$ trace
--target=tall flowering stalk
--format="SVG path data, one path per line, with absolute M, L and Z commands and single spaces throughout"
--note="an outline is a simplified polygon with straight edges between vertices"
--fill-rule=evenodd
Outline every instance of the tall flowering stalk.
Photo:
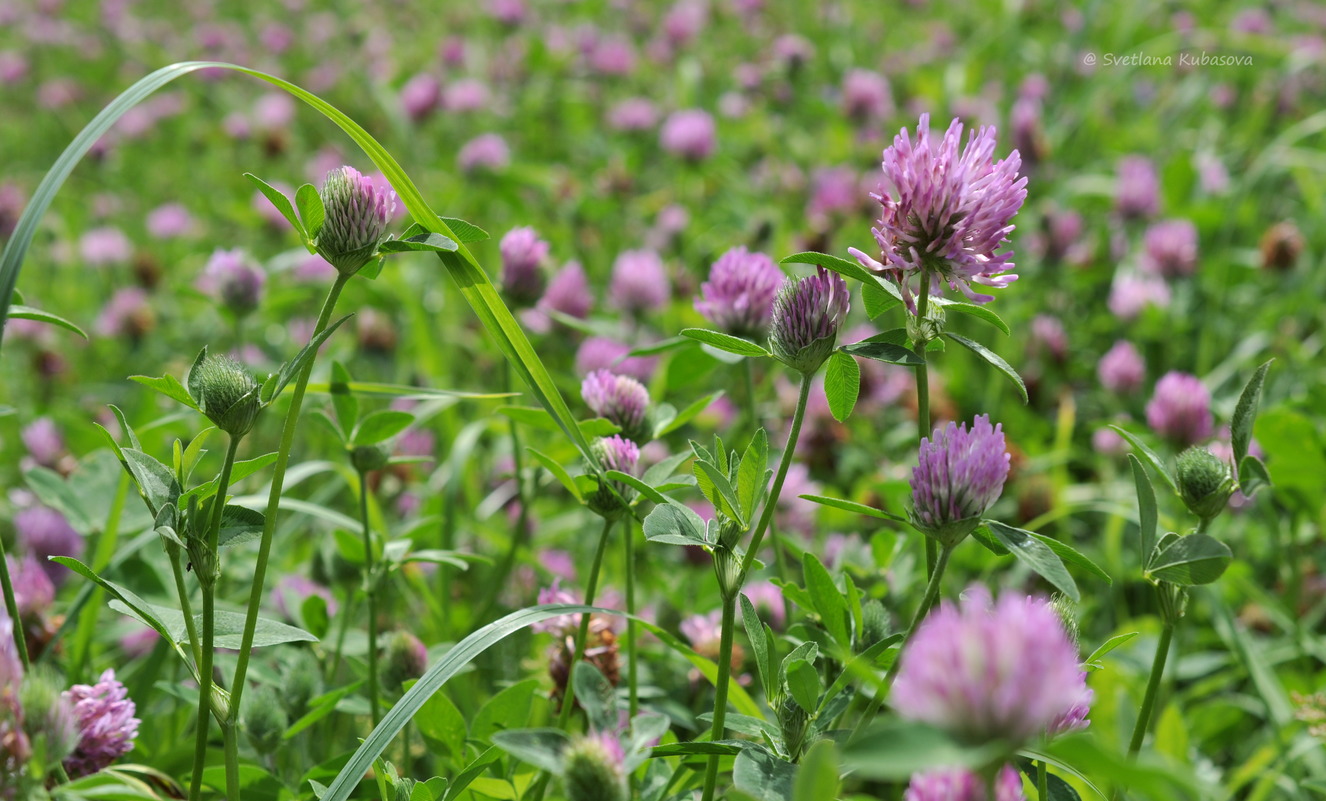
M 912 524 L 926 536 L 927 544 L 939 550 L 923 596 L 901 645 L 905 650 L 938 597 L 942 580 L 953 549 L 979 525 L 982 517 L 1001 495 L 1010 464 L 1001 425 L 991 426 L 988 416 L 979 415 L 970 427 L 951 423 L 934 431 L 930 438 L 923 438 L 911 480 L 913 510 L 911 516 Z M 886 676 L 883 689 L 877 692 L 857 726 L 856 734 L 860 734 L 874 717 L 903 663 L 900 657 L 894 661 Z
M 776 297 L 771 314 L 770 349 L 775 357 L 801 374 L 800 389 L 788 436 L 775 477 L 745 555 L 738 561 L 734 548 L 741 531 L 721 531 L 713 557 L 723 599 L 715 701 L 711 739 L 721 739 L 725 730 L 737 598 L 767 533 L 794 455 L 804 418 L 813 377 L 833 351 L 843 322 L 849 310 L 849 295 L 843 278 L 820 267 L 815 274 L 799 279 L 787 279 Z M 707 766 L 702 801 L 712 801 L 717 784 L 719 758 L 712 755 Z M 771 540 L 778 576 L 786 577 L 782 550 L 774 532 Z M 756 437 L 762 441 L 764 436 L 761 430 Z
M 312 336 L 316 338 L 327 328 L 333 311 L 343 289 L 350 278 L 374 258 L 395 205 L 392 192 L 376 189 L 371 181 L 348 166 L 330 172 L 320 195 L 326 218 L 317 236 L 317 248 L 320 254 L 337 268 L 338 272 L 319 313 Z M 265 573 L 270 556 L 282 490 L 301 410 L 314 362 L 311 357 L 297 375 L 278 448 L 249 599 L 228 714 L 224 725 L 227 796 L 239 798 L 238 743 L 236 731 L 264 588 Z
M 194 767 L 190 788 L 190 799 L 201 799 L 201 780 L 206 754 L 213 704 L 213 669 L 215 633 L 215 586 L 220 574 L 219 535 L 232 473 L 240 442 L 251 430 L 262 407 L 259 384 L 245 367 L 226 356 L 204 356 L 190 373 L 188 379 L 190 394 L 196 399 L 199 408 L 228 438 L 228 447 L 204 532 L 188 532 L 185 544 L 202 592 L 202 626 L 198 668 L 199 698 Z
M 993 300 L 993 296 L 977 293 L 971 284 L 1005 289 L 1017 276 L 1008 272 L 1013 266 L 1012 251 L 1000 251 L 1014 227 L 1010 222 L 1025 201 L 1027 178 L 1018 176 L 1022 158 L 1016 150 L 998 163 L 993 158 L 996 130 L 990 125 L 969 133 L 965 148 L 961 146 L 963 124 L 955 118 L 939 142 L 932 139 L 928 114 L 921 115 L 914 142 L 904 127 L 882 157 L 883 180 L 880 193 L 871 195 L 882 205 L 881 217 L 872 232 L 881 254 L 878 260 L 857 249 L 848 249 L 863 267 L 896 283 L 912 316 L 908 321 L 908 333 L 921 364 L 916 367 L 918 423 L 918 440 L 930 430 L 928 365 L 925 361 L 926 345 L 942 331 L 943 314 L 932 319 L 929 297 L 941 293 L 944 283 L 979 304 Z M 937 559 L 935 542 L 926 540 L 927 569 L 933 574 Z

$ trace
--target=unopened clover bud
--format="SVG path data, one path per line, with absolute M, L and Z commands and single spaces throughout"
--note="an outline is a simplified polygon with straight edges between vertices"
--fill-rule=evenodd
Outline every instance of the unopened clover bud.
M 625 801 L 627 794 L 624 771 L 624 758 L 620 745 L 614 737 L 605 732 L 575 739 L 563 752 L 563 773 L 568 801 Z
M 415 635 L 403 630 L 397 630 L 386 643 L 386 658 L 383 667 L 383 680 L 386 687 L 399 688 L 405 681 L 422 677 L 427 669 L 428 656 L 426 647 Z
M 882 602 L 877 599 L 870 599 L 862 604 L 862 629 L 858 639 L 860 650 L 864 650 L 885 638 L 889 631 L 889 621 L 888 614 Z
M 636 470 L 640 454 L 638 446 L 633 442 L 618 435 L 595 440 L 591 448 L 605 471 L 611 470 L 634 475 Z M 633 497 L 634 491 L 624 483 L 601 481 L 599 488 L 585 499 L 591 511 L 607 519 L 615 519 L 626 509 L 625 504 Z
M 324 687 L 322 675 L 315 657 L 309 651 L 301 650 L 284 667 L 280 700 L 288 714 L 295 719 L 303 717 L 308 711 L 312 699 L 322 694 Z
M 378 444 L 358 446 L 351 450 L 351 462 L 356 471 L 365 473 L 381 469 L 386 466 L 390 459 L 391 453 L 387 447 L 380 443 Z
M 51 671 L 35 666 L 18 687 L 18 707 L 23 710 L 23 732 L 34 747 L 40 742 L 42 757 L 49 763 L 61 762 L 73 753 L 80 741 L 81 735 L 78 716 L 72 701 L 63 695 L 61 683 Z
M 1235 487 L 1235 483 L 1229 465 L 1204 448 L 1192 447 L 1181 453 L 1177 463 L 1177 480 L 1181 497 L 1191 512 L 1204 521 L 1212 519 L 1224 510 Z
M 289 725 L 289 721 L 277 695 L 270 687 L 264 685 L 257 688 L 248 704 L 244 705 L 243 714 L 243 723 L 247 737 L 254 750 L 263 755 L 274 753 L 280 744 L 283 736 Z
M 372 180 L 351 167 L 343 166 L 329 172 L 319 193 L 325 212 L 324 222 L 316 235 L 316 246 L 319 253 L 343 275 L 353 275 L 375 257 L 390 218 L 395 209 L 394 193 L 376 188 Z
M 1009 471 L 1010 459 L 1001 425 L 992 426 L 987 415 L 977 415 L 970 427 L 951 422 L 935 430 L 930 437 L 922 440 L 911 481 L 913 508 L 911 520 L 914 526 L 946 547 L 954 547 L 980 524 L 980 518 L 1000 496 Z
M 252 428 L 262 405 L 260 398 L 260 386 L 248 369 L 230 357 L 223 355 L 204 355 L 194 366 L 188 377 L 188 389 L 203 414 L 221 430 L 236 438 L 245 436 Z
M 406 778 L 401 778 L 393 781 L 393 795 L 394 801 L 410 801 L 413 794 L 413 789 L 416 782 L 412 779 Z
M 774 302 L 770 331 L 770 347 L 776 357 L 793 369 L 805 375 L 814 374 L 833 351 L 838 332 L 849 309 L 849 294 L 844 279 L 820 266 L 816 274 L 800 279 L 787 279 Z

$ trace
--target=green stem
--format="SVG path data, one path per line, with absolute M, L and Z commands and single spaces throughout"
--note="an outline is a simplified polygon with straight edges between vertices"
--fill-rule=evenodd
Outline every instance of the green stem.
M 576 640 L 562 705 L 559 715 L 557 729 L 566 730 L 574 704 L 574 668 L 582 658 L 586 645 L 591 618 L 591 614 L 585 613 L 581 615 L 580 625 Z M 604 523 L 590 571 L 584 604 L 591 607 L 595 599 L 601 567 L 613 521 L 605 518 Z
M 715 688 L 715 702 L 711 732 L 711 741 L 721 740 L 724 734 L 734 635 L 736 602 L 739 592 L 734 592 L 726 595 L 723 601 L 718 668 L 718 673 Z M 710 756 L 707 767 L 702 801 L 713 801 L 719 769 L 720 756 L 716 754 Z
M 1135 757 L 1139 752 L 1148 729 L 1156 701 L 1176 623 L 1166 622 L 1163 626 L 1141 708 L 1133 731 L 1128 753 L 1130 757 Z M 1167 591 L 1163 587 L 1161 591 Z
M 365 555 L 364 582 L 368 611 L 368 689 L 372 722 L 375 728 L 380 721 L 378 673 L 377 626 L 377 580 L 374 563 L 374 549 L 368 514 L 368 489 L 365 472 L 359 471 L 360 494 L 359 505 Z
M 632 520 L 628 519 L 623 523 L 625 546 L 625 561 L 626 609 L 628 616 L 626 633 L 627 637 L 626 648 L 628 664 L 628 705 L 630 720 L 634 719 L 638 712 L 639 705 L 638 694 L 638 674 L 636 642 L 637 632 L 634 617 L 636 612 L 635 597 L 635 557 L 634 542 L 635 530 Z
M 524 539 L 528 523 L 528 505 L 524 490 L 522 450 L 516 420 L 509 420 L 509 426 L 516 491 L 516 500 L 519 505 L 519 513 L 508 548 L 490 585 L 482 611 L 475 619 L 480 621 L 487 620 L 498 601 L 500 592 L 507 582 Z M 505 387 L 510 388 L 509 379 Z
M 567 684 L 557 722 L 557 728 L 563 731 L 567 729 L 575 703 L 574 696 L 574 679 L 575 667 L 579 662 L 585 649 L 591 617 L 587 612 L 581 615 L 580 625 L 570 662 L 568 673 Z M 597 590 L 598 580 L 606 545 L 613 521 L 605 518 L 603 527 L 592 564 L 585 596 L 585 605 L 592 606 Z M 551 778 L 551 773 L 543 771 L 531 787 L 526 797 L 536 801 L 542 801 Z
M 0 588 L 3 592 L 5 608 L 12 623 L 12 634 L 17 652 L 25 672 L 30 666 L 24 630 L 19 614 L 2 537 L 0 539 Z
M 238 729 L 227 720 L 222 723 L 226 784 L 228 788 L 238 788 L 240 783 L 238 749 Z M 227 798 L 231 801 L 239 801 L 239 797 L 234 790 L 228 789 Z
M 886 674 L 883 686 L 876 691 L 862 717 L 858 722 L 851 736 L 851 740 L 857 739 L 877 714 L 900 668 L 904 650 L 922 621 L 938 598 L 941 582 L 952 552 L 952 547 L 944 547 L 939 550 L 935 568 L 932 572 L 921 604 L 916 611 L 892 664 Z
M 189 797 L 190 801 L 202 801 L 202 775 L 206 761 L 211 719 L 211 701 L 213 660 L 214 610 L 214 590 L 204 584 L 202 602 L 203 626 L 203 643 L 201 653 L 201 660 L 198 666 L 199 674 L 199 697 L 193 769 Z
M 1042 761 L 1037 761 L 1036 764 L 1038 801 L 1049 801 L 1047 764 Z
M 179 599 L 187 633 L 196 667 L 201 664 L 201 643 L 193 617 L 191 603 L 185 582 L 180 549 L 178 545 L 172 543 L 166 547 L 170 559 L 176 589 Z
M 776 476 L 748 550 L 743 559 L 737 584 L 737 589 L 744 585 L 747 576 L 755 560 L 765 534 L 768 530 L 789 468 L 792 461 L 802 425 L 810 391 L 813 373 L 802 373 L 799 395 L 788 436 Z M 771 544 L 775 552 L 780 578 L 785 579 L 786 575 L 782 568 L 781 550 L 775 533 L 771 538 Z
M 927 341 L 918 336 L 913 352 L 923 361 L 916 368 L 917 416 L 918 443 L 931 435 L 931 425 L 928 368 L 926 353 Z M 929 303 L 929 284 L 928 271 L 923 270 L 921 276 L 921 290 L 917 308 L 918 332 L 924 331 L 924 325 Z M 932 538 L 924 537 L 924 543 L 927 574 L 932 575 L 936 570 L 937 544 Z
M 237 722 L 256 629 L 258 613 L 263 597 L 265 573 L 269 559 L 283 485 L 302 404 L 315 359 L 311 357 L 297 377 L 285 421 L 272 479 L 258 554 L 254 568 L 254 575 L 246 611 L 245 625 L 238 657 L 229 712 L 229 720 L 232 725 Z M 337 300 L 350 276 L 338 275 L 325 300 L 314 329 L 313 339 L 326 328 Z
M 212 503 L 212 510 L 206 531 L 206 545 L 212 564 L 195 565 L 202 591 L 202 642 L 199 655 L 198 671 L 199 696 L 197 728 L 195 742 L 194 769 L 190 787 L 190 801 L 200 801 L 202 773 L 205 767 L 211 720 L 212 704 L 215 626 L 215 586 L 218 567 L 219 531 L 234 464 L 241 437 L 229 435 L 228 449 Z M 229 798 L 238 798 L 237 786 L 228 788 Z M 224 731 L 226 722 L 221 723 Z

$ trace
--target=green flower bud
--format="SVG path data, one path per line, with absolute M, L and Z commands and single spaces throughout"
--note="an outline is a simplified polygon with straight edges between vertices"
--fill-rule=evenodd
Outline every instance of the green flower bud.
M 1179 456 L 1177 466 L 1177 481 L 1182 499 L 1192 512 L 1204 521 L 1212 519 L 1224 510 L 1235 488 L 1235 482 L 1229 465 L 1205 449 L 1193 447 L 1185 451 Z
M 351 167 L 346 166 L 330 171 L 319 194 L 324 208 L 325 216 L 324 223 L 316 233 L 316 247 L 319 253 L 343 275 L 352 275 L 373 259 L 382 240 L 395 205 L 393 193 L 377 189 L 372 180 Z
M 23 729 L 33 750 L 47 764 L 59 763 L 72 754 L 79 743 L 81 735 L 79 721 L 72 702 L 62 694 L 62 684 L 50 670 L 35 666 L 20 685 L 18 694 L 19 708 L 23 710 Z
M 188 390 L 200 409 L 214 425 L 234 437 L 242 437 L 250 431 L 262 406 L 260 398 L 260 386 L 246 367 L 225 355 L 207 355 L 205 349 L 188 375 Z
M 274 752 L 281 743 L 282 737 L 289 725 L 285 710 L 273 689 L 265 685 L 257 688 L 243 710 L 243 725 L 250 744 L 260 754 L 269 754 Z
M 877 599 L 869 599 L 862 606 L 862 630 L 858 639 L 859 649 L 863 651 L 886 637 L 889 632 L 889 619 L 888 614 L 882 602 Z
M 365 473 L 381 469 L 387 465 L 391 455 L 390 450 L 384 445 L 379 443 L 371 445 L 357 446 L 351 450 L 351 462 L 356 471 Z
M 563 770 L 568 801 L 627 801 L 621 746 L 611 735 L 601 734 L 578 738 L 563 752 L 564 765 Z
M 946 313 L 938 303 L 929 303 L 924 320 L 914 315 L 908 315 L 906 319 L 906 327 L 908 338 L 914 342 L 921 342 L 928 343 L 940 337 L 944 332 L 946 320 Z
M 292 719 L 299 719 L 307 713 L 312 699 L 322 694 L 324 687 L 322 675 L 315 657 L 308 650 L 299 650 L 284 667 L 280 701 Z
M 216 553 L 212 551 L 205 537 L 194 534 L 187 537 L 185 542 L 190 568 L 195 574 L 202 585 L 206 587 L 213 587 L 220 574 L 220 562 Z
M 1055 593 L 1050 600 L 1050 607 L 1059 617 L 1067 634 L 1075 646 L 1079 644 L 1080 636 L 1080 628 L 1076 617 L 1077 613 L 1076 604 L 1068 597 L 1059 593 Z
M 388 688 L 399 689 L 406 680 L 421 678 L 427 669 L 428 656 L 426 647 L 415 635 L 403 630 L 397 630 L 386 643 L 385 662 L 382 669 L 383 684 Z

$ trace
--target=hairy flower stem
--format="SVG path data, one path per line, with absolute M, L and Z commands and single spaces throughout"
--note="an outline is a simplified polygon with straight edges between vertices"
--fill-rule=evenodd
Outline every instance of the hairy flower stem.
M 0 538 L 0 588 L 3 592 L 5 608 L 10 620 L 14 622 L 12 629 L 12 633 L 18 655 L 25 672 L 30 666 L 23 627 L 21 623 L 11 577 L 8 566 L 8 562 L 2 538 Z
M 1175 627 L 1175 623 L 1167 620 L 1162 629 L 1141 708 L 1132 734 L 1128 753 L 1130 757 L 1135 757 L 1139 752 L 1148 729 L 1156 701 Z M 1167 591 L 1163 587 L 1162 592 Z
M 191 603 L 185 581 L 181 553 L 178 545 L 173 543 L 167 546 L 167 552 L 170 560 L 177 593 L 179 599 L 189 641 L 196 666 L 201 663 L 201 643 L 193 616 Z
M 628 705 L 630 719 L 634 719 L 639 709 L 638 688 L 638 671 L 636 646 L 637 630 L 634 618 L 636 610 L 635 599 L 635 551 L 634 546 L 635 526 L 629 517 L 623 524 L 625 561 L 626 609 L 628 616 L 626 633 L 627 637 L 626 648 L 628 664 Z
M 219 565 L 219 532 L 233 467 L 241 437 L 229 435 L 228 447 L 212 504 L 211 513 L 206 532 L 206 546 L 212 563 L 208 565 L 194 565 L 202 591 L 202 638 L 198 668 L 199 701 L 193 772 L 190 787 L 190 801 L 200 801 L 202 790 L 202 773 L 205 767 L 212 711 L 213 676 L 215 628 L 215 587 Z M 223 730 L 226 721 L 222 720 Z
M 583 657 L 588 636 L 591 618 L 590 613 L 583 613 L 575 642 L 566 689 L 558 719 L 557 729 L 566 730 L 575 703 L 574 696 L 574 668 Z M 614 521 L 605 518 L 603 528 L 599 538 L 589 575 L 584 604 L 592 607 L 597 593 L 599 576 L 608 539 Z
M 368 488 L 365 471 L 360 470 L 358 474 L 360 494 L 359 505 L 365 560 L 363 578 L 368 610 L 368 689 L 372 723 L 375 728 L 380 721 L 378 669 L 377 627 L 377 590 L 378 578 L 375 572 L 373 539 L 368 516 Z
M 529 509 L 523 479 L 523 471 L 522 446 L 516 421 L 513 419 L 509 421 L 509 429 L 517 503 L 519 507 L 518 517 L 512 532 L 509 546 L 490 584 L 481 612 L 476 619 L 481 621 L 488 619 L 497 603 L 501 588 L 505 586 L 524 540 L 528 524 Z M 510 371 L 507 371 L 507 377 L 504 387 L 508 392 L 511 388 Z
M 788 471 L 795 451 L 808 401 L 813 375 L 805 372 L 802 376 L 799 395 L 788 437 L 774 481 L 748 550 L 743 559 L 734 595 L 740 590 L 755 560 L 765 534 L 770 528 L 770 524 Z M 771 538 L 771 543 L 777 557 L 780 553 L 776 531 Z M 782 561 L 780 555 L 776 560 L 780 579 L 786 578 L 782 568 Z M 730 657 L 730 653 L 719 657 L 724 658 Z
M 903 640 L 899 644 L 898 651 L 886 674 L 883 686 L 877 690 L 852 733 L 850 740 L 856 740 L 874 719 L 888 694 L 900 668 L 903 651 L 938 598 L 941 582 L 953 549 L 947 546 L 939 549 L 935 568 L 932 572 L 921 605 L 917 608 Z M 927 537 L 928 542 L 934 541 Z
M 738 597 L 740 593 L 738 589 L 730 593 L 726 593 L 723 601 L 718 669 L 715 691 L 715 702 L 711 732 L 711 742 L 722 739 L 725 729 L 725 725 L 735 622 L 735 610 Z M 720 756 L 716 754 L 710 756 L 707 767 L 702 801 L 713 801 L 719 769 Z
M 915 341 L 914 352 L 923 361 L 916 368 L 918 448 L 920 441 L 931 435 L 931 424 L 929 394 L 928 363 L 926 356 L 927 340 L 922 336 Z M 921 274 L 921 285 L 917 309 L 918 331 L 923 333 L 929 302 L 929 271 L 923 270 Z M 936 569 L 937 545 L 933 539 L 925 536 L 924 543 L 927 574 L 933 575 Z
M 247 605 L 245 623 L 232 690 L 227 724 L 235 728 L 238 720 L 264 586 L 265 574 L 270 555 L 283 485 L 301 409 L 315 358 L 310 358 L 297 377 L 285 421 L 275 463 L 257 559 L 255 563 L 253 581 Z M 350 276 L 338 274 L 325 300 L 314 328 L 313 338 L 326 329 L 337 300 Z M 231 801 L 239 798 L 239 788 L 227 781 L 227 794 Z
M 591 615 L 583 612 L 574 646 L 568 678 L 556 726 L 559 730 L 566 731 L 575 705 L 574 692 L 574 682 L 575 666 L 582 657 L 587 639 Z M 603 527 L 596 550 L 589 577 L 584 604 L 591 607 L 596 595 L 599 574 L 613 520 L 605 518 Z M 551 779 L 551 773 L 543 771 L 525 796 L 533 801 L 542 801 Z

